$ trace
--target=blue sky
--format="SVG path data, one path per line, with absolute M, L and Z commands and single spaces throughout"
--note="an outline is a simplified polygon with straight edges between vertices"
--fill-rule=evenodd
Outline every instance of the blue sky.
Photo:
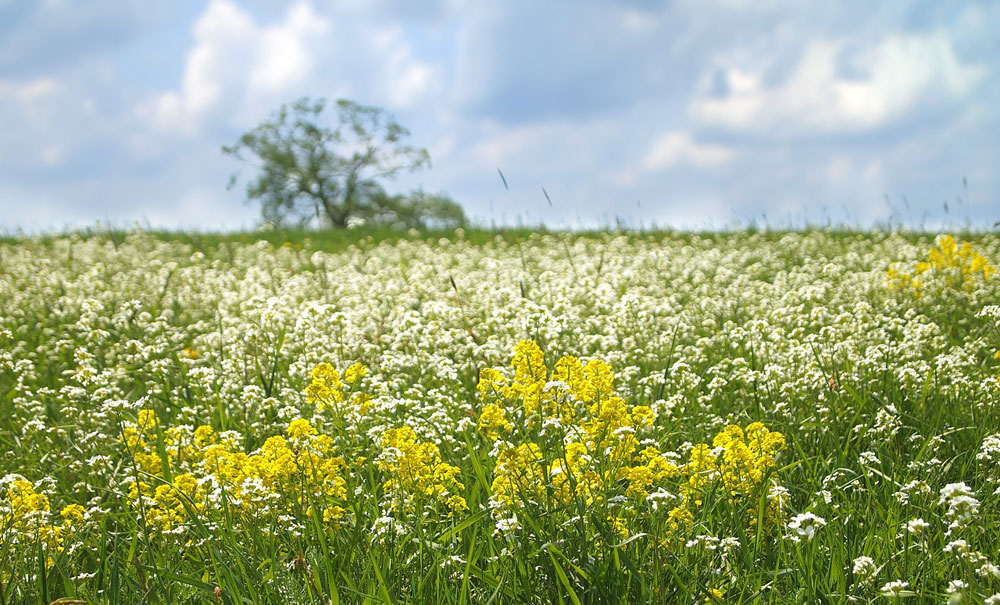
M 303 96 L 346 98 L 385 108 L 412 131 L 412 142 L 431 151 L 433 168 L 388 184 L 389 189 L 443 190 L 464 205 L 469 215 L 485 223 L 545 223 L 553 227 L 591 227 L 616 223 L 706 228 L 751 222 L 781 224 L 844 222 L 861 225 L 890 221 L 932 228 L 949 223 L 988 227 L 1000 218 L 1000 36 L 1000 2 L 787 3 L 764 0 L 477 2 L 457 0 L 146 2 L 137 1 L 0 0 L 0 229 L 48 230 L 105 221 L 209 229 L 252 227 L 258 208 L 244 204 L 241 188 L 226 191 L 227 178 L 239 166 L 219 151 L 282 104 Z M 511 188 L 505 190 L 496 171 L 502 170 Z

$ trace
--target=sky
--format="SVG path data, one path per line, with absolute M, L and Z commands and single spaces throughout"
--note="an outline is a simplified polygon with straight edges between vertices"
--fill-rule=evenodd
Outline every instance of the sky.
M 347 0 L 160 2 L 137 0 L 0 0 L 0 230 L 38 232 L 105 224 L 212 230 L 247 229 L 259 224 L 259 207 L 247 204 L 242 186 L 227 190 L 228 179 L 241 165 L 219 151 L 281 106 L 303 96 L 347 99 L 383 108 L 411 131 L 410 143 L 430 151 L 432 168 L 385 183 L 389 191 L 445 191 L 482 225 L 544 224 L 553 228 L 633 227 L 720 228 L 749 224 L 779 226 L 818 224 L 991 227 L 1000 217 L 1000 39 L 998 2 L 776 2 L 761 0 L 598 1 Z

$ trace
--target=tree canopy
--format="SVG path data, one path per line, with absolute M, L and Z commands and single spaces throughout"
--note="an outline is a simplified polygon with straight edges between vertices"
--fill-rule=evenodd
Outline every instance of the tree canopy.
M 304 97 L 291 104 L 286 104 L 252 130 L 242 135 L 234 145 L 222 146 L 222 151 L 258 171 L 246 184 L 247 202 L 261 202 L 262 219 L 272 223 L 304 226 L 313 223 L 338 228 L 346 227 L 355 222 L 372 222 L 410 227 L 457 226 L 466 223 L 460 206 L 446 196 L 418 191 L 408 195 L 389 195 L 382 184 L 402 172 L 412 172 L 431 166 L 427 150 L 405 143 L 411 133 L 380 108 L 361 105 L 346 99 L 337 100 L 332 106 L 336 120 L 335 127 L 323 126 L 322 116 L 328 105 L 327 100 Z M 240 176 L 239 171 L 231 176 L 229 187 L 234 187 Z

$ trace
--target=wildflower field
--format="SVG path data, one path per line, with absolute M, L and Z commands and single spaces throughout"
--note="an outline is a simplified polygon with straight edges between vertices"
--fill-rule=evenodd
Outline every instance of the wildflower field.
M 365 238 L 331 247 L 303 236 L 283 245 L 250 238 L 199 239 L 142 234 L 17 239 L 0 243 L 0 604 L 25 603 L 817 603 L 1000 603 L 1000 284 L 1000 236 L 832 232 L 689 234 L 511 234 L 458 232 L 442 237 Z

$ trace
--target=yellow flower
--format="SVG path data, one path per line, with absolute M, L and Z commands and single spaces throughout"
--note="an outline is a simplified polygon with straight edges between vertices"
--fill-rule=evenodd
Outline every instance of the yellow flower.
M 129 450 L 135 450 L 144 446 L 144 442 L 136 429 L 131 426 L 124 426 L 122 430 L 121 441 L 126 445 Z
M 73 524 L 79 524 L 84 521 L 86 513 L 86 509 L 82 506 L 78 504 L 69 504 L 62 509 L 60 513 L 66 523 Z
M 300 439 L 307 436 L 316 435 L 317 431 L 310 423 L 308 420 L 302 418 L 298 418 L 291 421 L 287 428 L 287 434 L 293 439 Z
M 147 409 L 143 409 L 138 412 L 137 421 L 138 431 L 145 436 L 149 436 L 151 434 L 155 434 L 158 423 L 158 419 L 156 414 L 153 410 Z
M 485 400 L 488 396 L 500 394 L 505 384 L 505 379 L 499 371 L 493 368 L 484 368 L 480 370 L 479 381 L 477 385 L 477 390 L 481 399 Z
M 3 530 L 1 538 L 11 535 L 18 536 L 25 542 L 37 542 L 47 553 L 60 552 L 69 527 L 54 525 L 50 522 L 50 504 L 47 496 L 36 491 L 32 483 L 17 475 L 7 488 L 6 494 L 8 502 L 5 506 L 0 503 L 0 511 L 6 511 L 0 515 L 0 526 Z M 70 506 L 65 507 L 70 515 L 74 515 L 76 510 Z M 49 556 L 47 565 L 54 563 Z
M 547 480 L 541 462 L 542 456 L 541 451 L 537 444 L 529 442 L 516 447 L 508 447 L 499 452 L 493 482 L 491 487 L 492 499 L 502 511 L 512 511 L 522 507 L 525 502 L 541 502 Z
M 361 363 L 356 363 L 345 369 L 344 381 L 348 384 L 353 386 L 355 384 L 368 373 L 368 369 Z
M 594 386 L 587 378 L 584 372 L 584 367 L 575 356 L 564 356 L 557 361 L 552 374 L 552 380 L 564 382 L 577 400 L 586 403 L 592 402 L 596 395 L 596 390 Z
M 541 350 L 536 342 L 531 340 L 522 340 L 515 346 L 512 366 L 515 371 L 515 381 L 524 384 L 534 383 L 540 381 L 544 382 L 547 376 L 547 370 L 544 363 L 544 357 Z
M 633 422 L 637 425 L 652 425 L 654 420 L 653 410 L 647 406 L 634 406 L 632 409 L 632 414 Z
M 323 522 L 330 523 L 338 527 L 340 523 L 345 516 L 345 509 L 340 506 L 331 506 L 324 509 L 323 516 Z
M 351 398 L 351 403 L 355 410 L 362 416 L 366 415 L 370 411 L 372 398 L 369 394 L 361 392 L 355 392 Z
M 478 430 L 492 440 L 498 439 L 499 430 L 510 431 L 513 427 L 507 418 L 504 409 L 495 404 L 489 404 L 484 406 L 479 418 L 477 426 Z
M 456 513 L 463 512 L 468 510 L 468 506 L 465 498 L 456 494 L 453 494 L 446 499 L 445 504 L 450 510 L 449 517 Z
M 629 537 L 630 533 L 626 522 L 624 518 L 620 516 L 608 517 L 608 519 L 611 523 L 614 530 L 621 538 L 626 539 Z
M 670 532 L 681 532 L 685 531 L 693 525 L 694 521 L 694 515 L 685 505 L 681 505 L 670 510 L 668 514 L 667 526 Z
M 314 368 L 311 374 L 311 381 L 305 390 L 308 403 L 316 405 L 321 410 L 330 405 L 344 402 L 344 396 L 343 390 L 344 385 L 337 370 L 327 363 L 321 363 Z
M 206 425 L 202 425 L 195 430 L 194 435 L 195 444 L 200 447 L 204 447 L 208 445 L 216 442 L 216 438 L 215 433 L 211 426 Z
M 613 384 L 614 378 L 610 368 L 607 364 L 600 360 L 592 360 L 584 367 L 584 374 L 594 389 L 597 398 L 610 397 L 613 392 Z
M 596 472 L 592 459 L 585 444 L 577 442 L 570 442 L 565 445 L 564 455 L 555 461 L 550 471 L 551 481 L 555 489 L 555 499 L 562 504 L 570 504 L 577 498 L 582 499 L 588 505 L 592 504 L 596 498 L 602 497 L 603 485 L 601 476 Z
M 452 514 L 468 508 L 463 497 L 458 497 L 458 492 L 464 491 L 463 484 L 456 479 L 461 469 L 442 461 L 438 448 L 434 443 L 418 441 L 416 434 L 410 427 L 404 426 L 384 431 L 381 441 L 382 454 L 377 461 L 377 467 L 389 475 L 383 486 L 386 493 L 391 497 L 393 510 L 404 511 L 416 510 L 416 503 L 426 498 L 439 501 L 449 508 Z

